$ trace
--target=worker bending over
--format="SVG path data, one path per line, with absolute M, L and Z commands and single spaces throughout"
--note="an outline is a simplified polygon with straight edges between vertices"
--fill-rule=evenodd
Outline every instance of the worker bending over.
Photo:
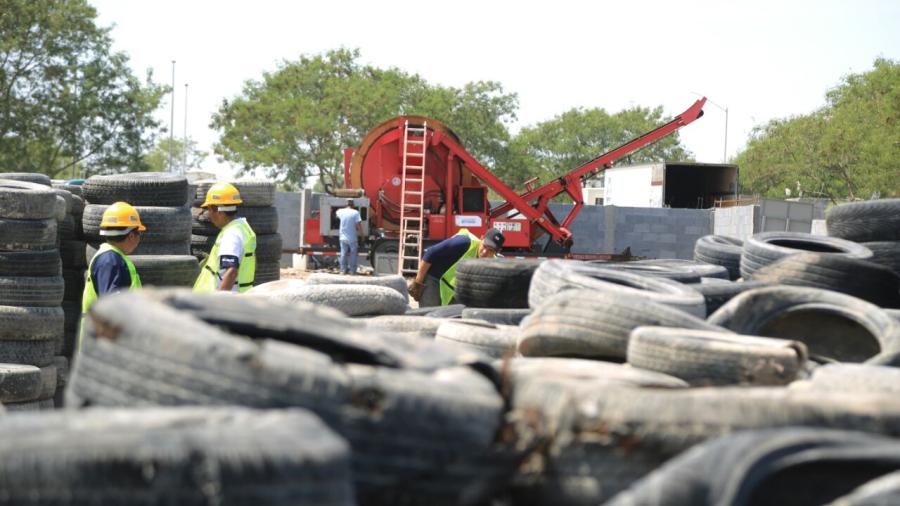
M 239 293 L 249 290 L 254 284 L 256 265 L 256 235 L 245 219 L 237 216 L 237 209 L 242 202 L 238 189 L 229 183 L 221 182 L 214 185 L 210 188 L 201 207 L 205 209 L 208 218 L 220 231 L 208 257 L 204 262 L 194 286 L 195 292 L 208 292 L 221 291 Z
M 495 229 L 488 229 L 481 240 L 466 229 L 461 229 L 457 234 L 425 250 L 415 279 L 411 280 L 408 286 L 409 294 L 420 303 L 420 307 L 447 305 L 453 302 L 455 294 L 455 274 L 459 263 L 464 259 L 494 257 L 502 247 L 505 239 L 502 233 Z
M 116 202 L 108 207 L 102 215 L 99 234 L 105 240 L 91 260 L 87 270 L 87 277 L 82 299 L 82 331 L 84 317 L 94 302 L 100 297 L 123 290 L 141 288 L 141 282 L 135 266 L 128 257 L 137 247 L 146 228 L 141 222 L 139 214 L 133 206 L 124 202 Z

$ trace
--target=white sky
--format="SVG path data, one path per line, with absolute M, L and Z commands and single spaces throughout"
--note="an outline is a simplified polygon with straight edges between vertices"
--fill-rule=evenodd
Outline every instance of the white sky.
M 742 149 L 753 126 L 774 118 L 806 113 L 824 104 L 824 93 L 846 73 L 868 71 L 877 56 L 900 59 L 900 0 L 816 1 L 603 1 L 501 2 L 458 0 L 450 2 L 302 1 L 90 0 L 98 11 L 101 26 L 113 26 L 114 48 L 127 52 L 138 75 L 152 67 L 156 82 L 172 83 L 172 60 L 176 60 L 175 136 L 184 135 L 184 85 L 188 82 L 187 133 L 209 152 L 219 135 L 207 127 L 211 116 L 223 99 L 238 95 L 246 79 L 259 79 L 263 71 L 276 69 L 280 62 L 338 47 L 361 48 L 362 62 L 385 68 L 393 66 L 443 85 L 460 86 L 469 81 L 493 80 L 519 95 L 518 127 L 543 121 L 574 107 L 602 107 L 611 113 L 633 105 L 662 106 L 670 116 L 685 110 L 701 93 L 728 110 L 728 157 Z M 702 162 L 722 161 L 725 123 L 725 112 L 708 103 L 704 117 L 681 130 L 682 141 Z M 227 178 L 231 169 L 210 156 L 205 167 Z M 164 125 L 169 125 L 170 107 L 168 100 L 158 114 Z

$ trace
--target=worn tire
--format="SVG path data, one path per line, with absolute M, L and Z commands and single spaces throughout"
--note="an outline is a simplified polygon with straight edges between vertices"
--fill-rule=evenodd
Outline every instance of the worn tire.
M 891 473 L 883 475 L 860 486 L 850 493 L 831 502 L 826 506 L 888 506 L 900 504 L 900 471 L 895 471 Z
M 451 304 L 434 308 L 433 308 L 424 315 L 426 316 L 436 318 L 461 318 L 462 311 L 466 309 L 466 306 L 462 304 Z
M 815 252 L 833 255 L 841 255 L 859 259 L 868 259 L 872 257 L 872 252 L 863 246 L 843 239 L 808 234 L 796 232 L 764 232 L 755 235 L 744 241 L 741 260 L 741 274 L 744 279 L 750 279 L 755 271 L 786 256 L 806 252 Z
M 462 310 L 461 317 L 464 319 L 478 319 L 497 324 L 508 325 L 519 325 L 524 318 L 532 313 L 532 309 L 527 308 L 523 309 L 507 309 L 485 308 L 473 308 L 467 307 Z
M 407 307 L 406 300 L 396 290 L 382 286 L 362 285 L 304 285 L 288 290 L 259 294 L 271 299 L 289 302 L 303 301 L 326 306 L 336 309 L 349 316 L 358 316 L 392 314 L 403 314 Z
M 350 276 L 326 273 L 313 273 L 306 278 L 307 285 L 362 285 L 381 286 L 390 288 L 396 291 L 404 297 L 404 300 L 408 301 L 408 293 L 407 284 L 404 278 L 398 275 L 372 276 Z
M 267 207 L 275 205 L 275 194 L 276 186 L 274 182 L 259 180 L 239 180 L 232 183 L 238 190 L 240 194 L 243 206 L 254 207 Z
M 44 250 L 42 251 L 10 251 L 8 252 L 0 251 L 0 276 L 59 276 L 61 273 L 60 252 L 56 250 Z
M 36 339 L 25 334 L 15 339 L 4 340 L 0 341 L 0 363 L 33 365 L 39 367 L 44 367 L 52 364 L 57 350 L 59 347 L 59 341 L 54 339 Z
M 51 187 L 55 189 L 63 190 L 68 192 L 74 196 L 82 197 L 82 189 L 81 185 L 68 184 L 60 182 L 52 182 Z
M 68 301 L 77 302 L 82 300 L 87 275 L 84 269 L 63 269 L 62 277 L 64 281 L 64 290 L 63 301 Z
M 437 330 L 435 334 L 435 339 L 478 352 L 494 358 L 498 358 L 511 354 L 515 351 L 518 332 L 518 327 L 514 326 L 493 324 L 474 320 L 445 321 Z
M 135 208 L 140 215 L 141 223 L 145 225 L 147 229 L 141 239 L 141 244 L 176 243 L 185 242 L 190 239 L 191 217 L 187 208 L 139 206 Z M 99 234 L 102 215 L 108 206 L 91 204 L 85 207 L 82 224 L 85 238 L 90 241 L 102 241 L 103 239 Z
M 34 366 L 14 364 L 0 364 L 0 403 L 28 402 L 38 399 L 42 391 L 43 383 L 41 369 Z
M 707 316 L 711 315 L 723 305 L 739 294 L 752 289 L 770 286 L 766 283 L 761 281 L 743 281 L 741 282 L 702 282 L 698 284 L 691 284 L 690 286 L 704 297 L 706 308 Z
M 86 251 L 85 247 L 86 243 L 84 241 L 72 240 L 63 240 L 60 244 L 59 254 L 63 266 L 70 269 L 80 269 L 87 266 Z
M 278 219 L 277 208 L 273 207 L 250 207 L 238 206 L 237 216 L 245 218 L 247 222 L 257 235 L 273 234 L 278 232 Z M 203 235 L 210 236 L 218 234 L 218 229 L 209 221 L 204 209 L 196 208 L 191 208 L 192 220 L 192 233 L 196 235 Z
M 873 262 L 843 256 L 814 253 L 801 253 L 783 258 L 760 269 L 753 273 L 752 279 L 775 285 L 787 285 L 819 288 L 847 294 L 870 302 L 878 306 L 896 308 L 900 307 L 900 277 L 888 268 Z
M 48 175 L 39 173 L 21 172 L 0 172 L 0 179 L 24 182 L 50 187 L 52 185 L 52 181 Z
M 64 219 L 59 221 L 57 230 L 58 236 L 61 241 L 68 241 L 75 240 L 77 236 L 76 223 L 72 215 L 65 215 Z
M 141 242 L 138 246 L 129 256 L 131 258 L 143 255 L 190 255 L 190 244 L 186 242 L 156 243 L 145 243 Z M 101 244 L 97 242 L 86 242 L 85 249 L 85 255 L 88 265 L 95 255 Z
M 143 286 L 176 286 L 191 287 L 197 279 L 200 267 L 196 258 L 189 255 L 144 255 L 131 257 Z
M 1 276 L 0 281 L 0 306 L 31 306 L 44 307 L 59 306 L 63 299 L 64 287 L 63 277 L 57 276 L 31 277 L 22 276 Z
M 57 232 L 58 228 L 57 223 L 54 219 L 32 220 L 25 220 L 0 218 L 0 251 L 37 250 L 39 251 L 57 249 Z
M 282 256 L 283 244 L 282 236 L 277 233 L 272 234 L 260 234 L 256 236 L 257 243 L 256 250 L 256 257 L 259 262 L 280 262 Z
M 666 326 L 706 330 L 722 330 L 701 319 L 674 308 L 613 292 L 596 292 L 592 290 L 572 289 L 555 295 L 546 300 L 521 324 L 522 328 L 518 343 L 518 350 L 524 356 L 562 356 L 595 358 L 623 361 L 626 356 L 629 334 L 634 328 L 644 325 Z
M 435 318 L 424 316 L 414 316 L 403 314 L 405 315 L 386 315 L 373 317 L 365 320 L 366 328 L 380 333 L 393 335 L 398 334 L 410 335 L 420 337 L 424 339 L 433 339 L 439 327 L 447 320 L 439 318 Z
M 873 252 L 873 256 L 870 261 L 880 264 L 890 269 L 900 277 L 900 241 L 883 241 L 881 242 L 867 242 L 862 244 Z
M 253 285 L 258 286 L 270 282 L 280 280 L 280 262 L 276 261 L 274 262 L 257 262 L 255 272 Z
M 865 364 L 825 364 L 813 370 L 808 380 L 796 382 L 790 386 L 794 388 L 811 388 L 823 391 L 840 391 L 866 393 L 878 392 L 900 394 L 900 368 Z
M 795 341 L 738 335 L 729 333 L 662 327 L 638 327 L 631 332 L 627 352 L 627 362 L 635 367 L 658 372 L 683 379 L 693 386 L 744 385 L 784 385 L 795 380 L 804 369 L 807 358 L 807 350 L 803 344 Z
M 608 269 L 598 264 L 567 260 L 549 260 L 542 263 L 533 276 L 529 291 L 529 305 L 534 308 L 539 307 L 544 299 L 564 290 L 576 288 L 587 288 L 598 294 L 605 293 L 636 297 L 670 306 L 699 317 L 706 317 L 704 298 L 693 289 L 683 284 L 670 280 L 643 276 L 627 272 Z
M 830 209 L 826 216 L 826 225 L 829 236 L 860 242 L 889 241 L 900 241 L 900 198 L 855 202 L 839 205 Z
M 606 262 L 599 264 L 606 269 L 621 270 L 640 275 L 668 279 L 682 283 L 699 283 L 702 277 L 729 279 L 728 270 L 724 267 L 707 263 L 676 259 L 655 259 L 626 262 Z
M 497 258 L 464 260 L 457 266 L 455 295 L 456 301 L 470 307 L 499 308 L 528 308 L 528 290 L 534 271 L 540 266 L 540 261 Z
M 121 200 L 135 206 L 183 207 L 186 203 L 188 183 L 185 177 L 158 173 L 133 173 L 103 176 L 91 176 L 83 185 L 83 197 L 89 204 L 96 204 L 109 205 Z
M 740 270 L 740 261 L 743 244 L 742 240 L 725 236 L 713 235 L 708 235 L 702 237 L 696 241 L 694 251 L 694 260 L 704 262 L 715 265 L 719 265 L 727 269 L 731 280 L 735 280 L 741 277 Z
M 890 360 L 900 353 L 900 324 L 881 309 L 868 302 L 840 293 L 813 288 L 777 286 L 747 291 L 735 297 L 710 316 L 708 322 L 722 326 L 740 334 L 794 339 L 803 342 L 808 348 L 811 358 L 824 357 L 835 360 L 853 362 Z
M 129 504 L 158 505 L 257 504 L 354 505 L 348 445 L 316 417 L 303 410 L 260 411 L 236 408 L 190 408 L 97 409 L 0 417 L 0 433 L 5 434 L 0 445 L 0 486 L 4 491 L 3 504 Z
M 58 209 L 56 192 L 48 187 L 32 183 L 0 179 L 0 217 L 10 219 L 38 220 L 56 218 Z M 65 203 L 63 202 L 63 217 L 65 214 Z
M 0 306 L 0 347 L 2 347 L 2 341 L 11 340 L 61 340 L 63 336 L 64 322 L 64 311 L 59 307 L 34 307 L 12 306 Z

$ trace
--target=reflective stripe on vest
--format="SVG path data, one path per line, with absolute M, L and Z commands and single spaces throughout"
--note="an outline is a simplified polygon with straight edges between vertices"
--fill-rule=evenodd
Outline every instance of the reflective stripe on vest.
M 256 259 L 255 255 L 256 245 L 256 235 L 244 218 L 238 218 L 228 223 L 219 233 L 209 255 L 201 267 L 200 273 L 193 288 L 197 292 L 215 292 L 221 284 L 219 251 L 221 241 L 225 234 L 232 229 L 237 229 L 242 237 L 244 253 L 238 268 L 238 274 L 233 291 L 235 287 L 240 294 L 252 288 L 255 277 Z
M 453 264 L 447 269 L 440 279 L 440 287 L 441 305 L 448 305 L 455 295 L 455 274 L 459 263 L 464 260 L 477 257 L 478 250 L 481 244 L 481 240 L 466 229 L 461 229 L 454 235 L 467 235 L 470 239 L 470 244 L 468 250 Z

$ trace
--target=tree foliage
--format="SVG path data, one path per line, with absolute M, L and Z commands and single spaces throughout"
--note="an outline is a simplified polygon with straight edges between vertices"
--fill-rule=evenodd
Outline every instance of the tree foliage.
M 283 63 L 276 71 L 264 74 L 260 81 L 247 81 L 239 97 L 224 101 L 212 118 L 211 126 L 222 133 L 214 151 L 224 159 L 238 164 L 243 173 L 262 167 L 271 176 L 292 185 L 302 185 L 309 176 L 318 176 L 334 186 L 342 182 L 342 148 L 357 146 L 368 131 L 381 122 L 398 115 L 415 114 L 433 117 L 445 123 L 464 139 L 473 154 L 488 163 L 501 158 L 509 139 L 506 123 L 513 119 L 517 103 L 515 94 L 505 94 L 499 84 L 491 82 L 469 83 L 460 89 L 430 85 L 418 76 L 408 74 L 395 68 L 381 69 L 359 63 L 359 50 L 337 49 L 321 55 L 302 56 L 296 61 Z
M 825 106 L 807 115 L 775 120 L 754 129 L 746 148 L 734 161 L 741 166 L 741 183 L 744 192 L 784 197 L 786 188 L 795 196 L 825 197 L 832 200 L 900 196 L 900 63 L 885 59 L 876 59 L 872 71 L 845 76 L 837 87 L 827 92 Z
M 197 148 L 197 143 L 190 138 L 186 141 L 178 138 L 172 139 L 165 137 L 158 140 L 157 144 L 144 154 L 143 161 L 148 171 L 159 172 L 169 171 L 174 166 L 186 171 L 199 168 L 208 156 L 207 152 Z
M 84 0 L 0 0 L 0 165 L 7 170 L 41 172 L 54 175 L 76 166 L 88 173 L 118 171 L 140 167 L 143 152 L 152 142 L 152 130 L 158 126 L 152 115 L 166 89 L 152 84 L 149 73 L 144 84 L 130 72 L 127 55 L 111 51 L 109 29 L 95 25 L 96 11 Z
M 604 153 L 656 128 L 670 119 L 664 116 L 662 108 L 633 107 L 611 115 L 601 108 L 570 110 L 550 120 L 522 129 L 512 141 L 507 157 L 500 172 L 501 178 L 516 187 L 529 178 L 536 177 L 544 181 L 562 175 Z M 644 148 L 619 159 L 616 164 L 627 165 L 663 161 L 684 161 L 692 159 L 691 153 L 682 146 L 677 131 Z

